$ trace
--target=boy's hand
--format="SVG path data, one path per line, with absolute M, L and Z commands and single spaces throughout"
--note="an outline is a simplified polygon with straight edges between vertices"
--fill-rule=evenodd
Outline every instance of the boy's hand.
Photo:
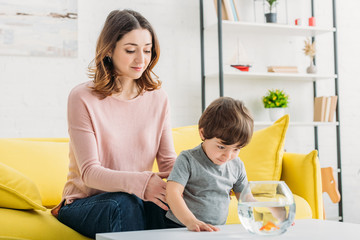
M 188 230 L 197 232 L 204 231 L 212 232 L 215 231 L 219 231 L 220 229 L 210 224 L 208 224 L 197 219 L 196 220 L 189 222 L 191 223 L 186 224 L 186 226 L 188 229 Z

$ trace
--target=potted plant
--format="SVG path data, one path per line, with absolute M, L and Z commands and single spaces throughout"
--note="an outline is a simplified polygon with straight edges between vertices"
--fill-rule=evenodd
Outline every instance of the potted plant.
M 266 0 L 267 6 L 267 12 L 265 14 L 266 22 L 269 23 L 276 23 L 277 21 L 277 17 L 276 8 L 277 0 Z
M 269 109 L 269 112 L 271 121 L 275 121 L 281 117 L 285 114 L 285 108 L 287 108 L 289 103 L 289 96 L 282 90 L 277 89 L 273 90 L 268 90 L 267 94 L 261 98 L 263 102 L 265 108 Z
M 316 54 L 315 40 L 314 42 L 311 42 L 310 38 L 308 38 L 304 41 L 305 43 L 305 47 L 303 49 L 305 55 L 310 57 L 310 65 L 307 69 L 307 73 L 316 73 L 317 71 L 316 67 L 313 62 Z

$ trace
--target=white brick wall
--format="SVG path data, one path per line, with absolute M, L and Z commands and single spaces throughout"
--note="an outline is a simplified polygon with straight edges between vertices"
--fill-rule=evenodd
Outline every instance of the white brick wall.
M 163 87 L 170 96 L 173 127 L 196 124 L 201 113 L 200 66 L 199 0 L 135 0 L 131 1 L 121 0 L 98 1 L 94 0 L 78 0 L 78 21 L 79 55 L 76 59 L 55 58 L 0 56 L 0 137 L 67 137 L 66 110 L 67 96 L 72 87 L 86 80 L 86 69 L 93 57 L 96 40 L 103 23 L 109 11 L 119 8 L 130 8 L 138 11 L 148 18 L 156 30 L 161 44 L 161 57 L 155 71 L 163 82 Z M 360 114 L 356 97 L 360 90 L 360 72 L 358 56 L 360 52 L 359 40 L 360 32 L 357 19 L 360 2 L 356 0 L 338 1 L 338 31 L 340 95 L 343 179 L 344 221 L 360 223 L 358 215 L 360 211 L 360 176 L 357 174 L 360 168 L 357 151 L 359 144 L 358 138 L 360 131 Z M 243 99 L 251 108 L 257 121 L 267 120 L 267 114 L 262 108 L 258 100 L 264 93 L 262 89 L 241 92 L 240 89 L 252 83 L 242 83 L 231 81 L 226 84 L 230 95 Z M 286 145 L 287 151 L 307 153 L 313 149 L 312 128 L 293 127 L 288 130 Z M 310 87 L 291 84 L 284 84 L 293 100 L 288 110 L 294 120 L 308 120 L 312 118 L 311 114 L 305 113 L 310 103 L 299 104 L 298 95 L 311 96 Z M 322 128 L 321 133 L 321 165 L 325 166 L 335 161 L 334 128 Z M 331 218 L 336 217 L 337 211 L 336 206 L 325 197 L 327 215 Z M 215 80 L 209 87 L 208 102 L 218 94 Z M 283 46 L 301 48 L 302 40 L 289 39 Z M 295 60 L 301 67 L 308 63 L 307 59 L 301 55 L 301 49 Z M 319 84 L 319 91 L 332 92 L 333 86 Z M 331 59 L 332 52 L 319 48 L 323 58 Z M 255 38 L 251 40 L 254 46 L 261 46 L 263 41 Z M 331 11 L 319 8 L 317 13 L 326 15 Z M 322 69 L 332 68 L 331 63 L 324 61 Z M 307 12 L 302 9 L 302 15 L 306 16 Z M 281 86 L 285 83 L 273 83 Z M 321 46 L 325 49 L 326 42 Z

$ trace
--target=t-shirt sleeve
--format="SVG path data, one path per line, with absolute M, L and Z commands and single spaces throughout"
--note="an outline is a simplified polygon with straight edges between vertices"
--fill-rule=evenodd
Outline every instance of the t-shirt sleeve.
M 242 192 L 242 191 L 248 182 L 247 176 L 244 164 L 239 158 L 239 176 L 236 182 L 233 187 L 233 191 L 236 192 Z
M 181 152 L 177 159 L 176 160 L 173 168 L 168 178 L 168 181 L 173 181 L 178 183 L 184 186 L 185 187 L 187 183 L 190 176 L 190 172 L 191 168 L 190 166 L 189 157 L 186 153 L 187 152 Z

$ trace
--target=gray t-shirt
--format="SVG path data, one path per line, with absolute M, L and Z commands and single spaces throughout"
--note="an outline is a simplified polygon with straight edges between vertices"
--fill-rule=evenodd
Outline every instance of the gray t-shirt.
M 205 154 L 200 143 L 200 145 L 190 150 L 181 152 L 176 161 L 169 177 L 167 181 L 174 181 L 184 186 L 183 198 L 190 211 L 200 220 L 207 223 L 215 225 L 221 225 L 226 223 L 230 199 L 230 192 L 232 188 L 236 192 L 241 192 L 247 182 L 247 178 L 245 168 L 243 163 L 238 157 L 221 165 L 214 164 Z M 184 226 L 174 215 L 170 209 L 165 216 L 171 220 L 183 226 Z

